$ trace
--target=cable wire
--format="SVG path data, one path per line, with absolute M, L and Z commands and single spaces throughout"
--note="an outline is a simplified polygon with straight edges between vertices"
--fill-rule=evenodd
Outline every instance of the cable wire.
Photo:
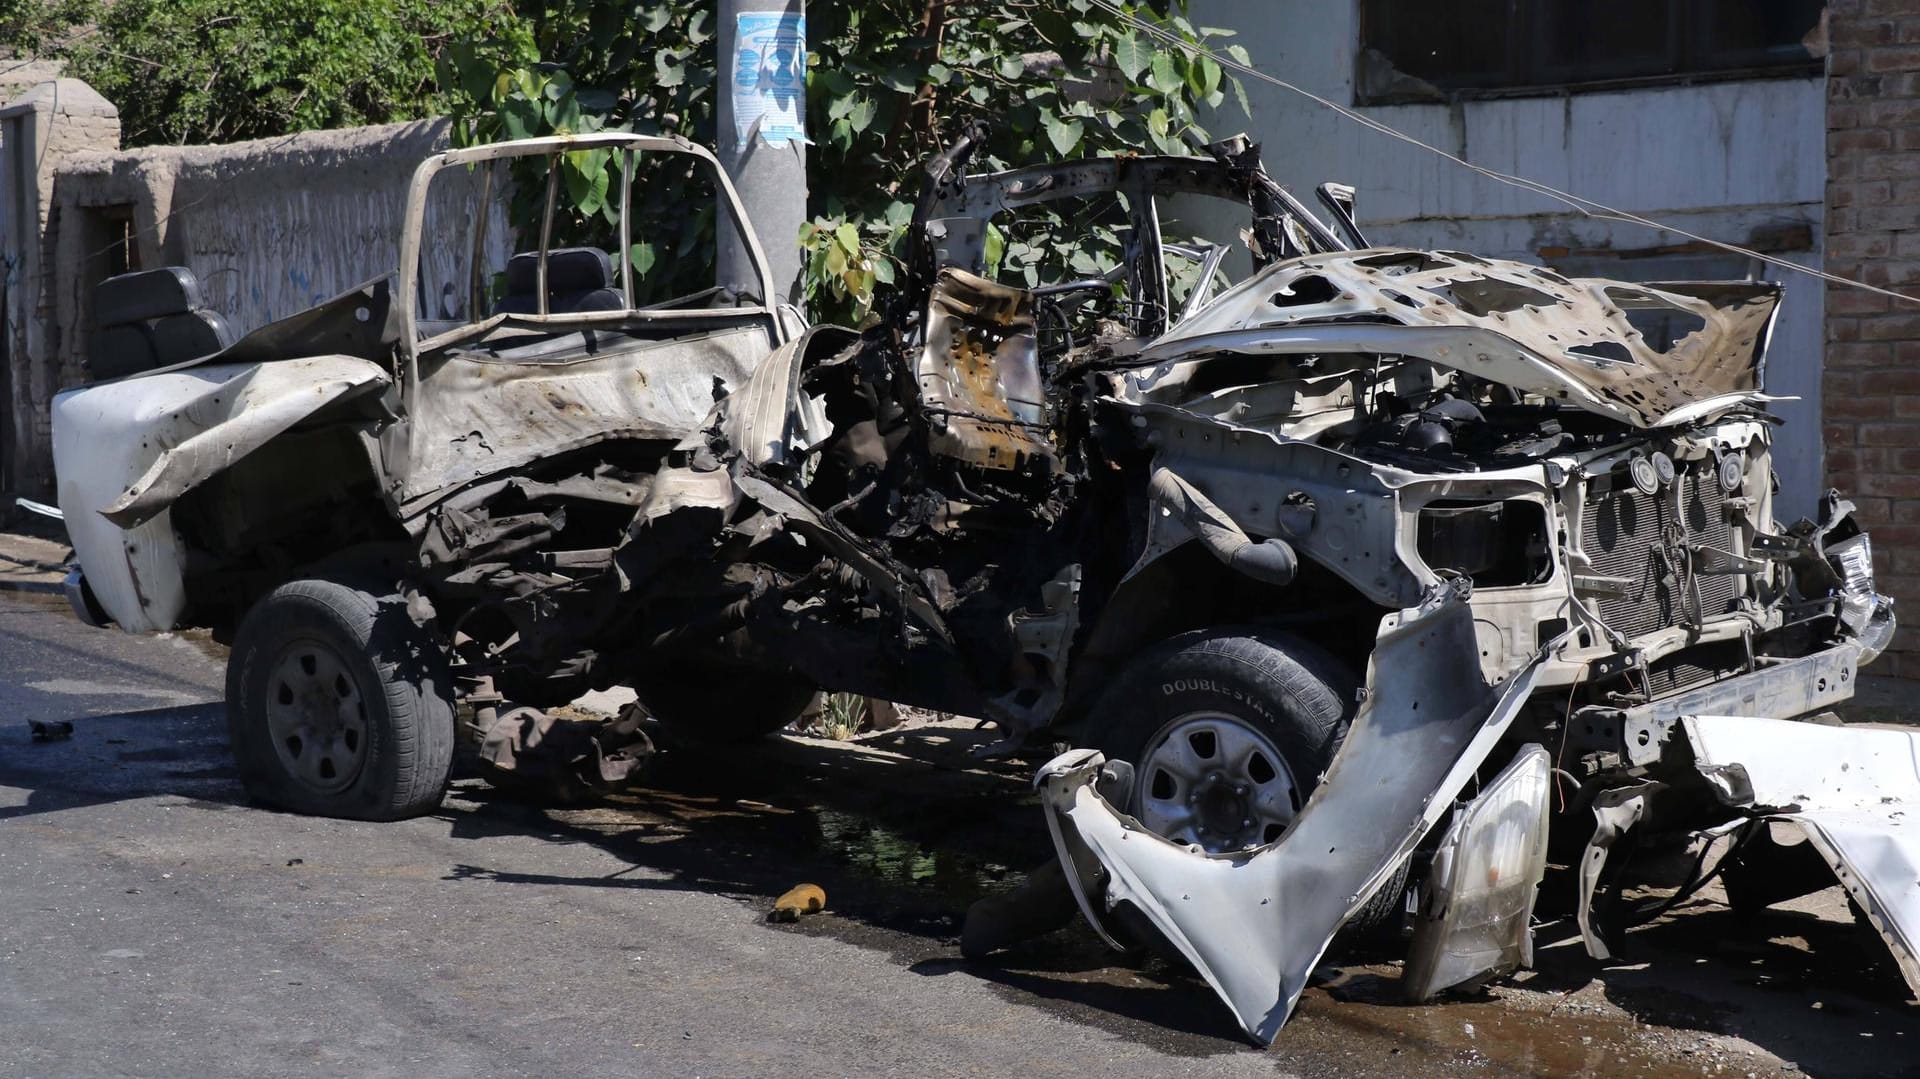
M 1294 93 L 1372 131 L 1429 152 L 1488 179 L 1556 201 L 1589 218 L 1620 221 L 1679 236 L 1728 252 L 1750 258 L 1779 269 L 1814 277 L 1833 284 L 1862 290 L 1920 306 L 1920 298 L 1880 287 L 1699 234 L 1585 198 L 1524 177 L 1478 165 L 1309 90 L 1187 40 L 1172 31 L 1142 19 L 1119 6 L 1114 0 L 1089 0 L 1094 5 L 1113 14 L 1131 26 L 1192 56 L 1203 56 L 1227 69 Z

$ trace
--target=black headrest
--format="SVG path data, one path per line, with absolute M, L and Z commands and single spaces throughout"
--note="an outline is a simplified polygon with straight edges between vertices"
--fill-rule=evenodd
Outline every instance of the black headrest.
M 136 322 L 125 325 L 93 329 L 88 336 L 88 369 L 93 378 L 99 380 L 110 379 L 153 369 L 159 366 L 151 329 L 144 323 Z
M 548 252 L 547 273 L 548 294 L 592 291 L 611 287 L 613 278 L 611 257 L 604 251 L 590 246 L 552 250 Z M 506 270 L 507 294 L 531 296 L 536 293 L 538 252 L 525 252 L 512 256 Z
M 164 267 L 159 269 L 119 275 L 107 279 L 95 286 L 92 296 L 92 324 L 97 327 L 113 326 L 195 310 L 202 306 L 197 279 L 191 270 L 184 267 Z
M 159 366 L 167 366 L 213 354 L 232 344 L 234 336 L 224 318 L 216 312 L 207 309 L 159 318 L 153 322 L 153 341 L 159 357 Z
M 624 306 L 623 294 L 617 289 L 606 288 L 579 292 L 549 293 L 548 314 L 568 314 L 585 312 L 621 310 Z M 494 308 L 493 314 L 536 314 L 538 309 L 535 296 L 531 294 L 505 296 Z

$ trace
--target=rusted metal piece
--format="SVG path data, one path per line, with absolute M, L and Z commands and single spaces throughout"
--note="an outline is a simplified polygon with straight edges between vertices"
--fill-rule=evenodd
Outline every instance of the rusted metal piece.
M 522 706 L 494 715 L 476 715 L 475 725 L 481 759 L 498 773 L 510 773 L 516 782 L 538 786 L 560 797 L 576 798 L 617 791 L 637 783 L 654 752 L 654 745 L 641 726 L 645 714 L 632 706 L 615 719 L 564 717 Z
M 1046 438 L 1047 405 L 1038 366 L 1037 344 L 1029 294 L 950 267 L 941 271 L 931 297 L 925 341 L 917 365 L 921 412 L 929 419 L 931 452 L 980 468 L 1006 471 L 1051 470 L 1055 458 Z

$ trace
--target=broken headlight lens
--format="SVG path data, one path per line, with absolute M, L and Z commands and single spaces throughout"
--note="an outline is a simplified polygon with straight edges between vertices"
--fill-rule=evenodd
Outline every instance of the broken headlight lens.
M 1841 579 L 1844 593 L 1853 599 L 1866 599 L 1874 594 L 1874 574 L 1870 539 L 1867 533 L 1861 533 L 1842 541 L 1827 545 L 1825 551 L 1827 559 Z
M 1472 801 L 1457 811 L 1435 854 L 1403 977 L 1403 990 L 1410 1001 L 1425 1001 L 1443 990 L 1507 973 L 1532 962 L 1531 913 L 1545 866 L 1551 772 L 1549 754 L 1538 744 L 1528 746 Z
M 1863 665 L 1878 657 L 1891 641 L 1896 626 L 1891 599 L 1877 594 L 1874 577 L 1872 551 L 1868 533 L 1859 533 L 1846 539 L 1826 545 L 1824 549 L 1828 563 L 1841 580 L 1839 618 L 1859 640 L 1861 647 L 1860 661 Z

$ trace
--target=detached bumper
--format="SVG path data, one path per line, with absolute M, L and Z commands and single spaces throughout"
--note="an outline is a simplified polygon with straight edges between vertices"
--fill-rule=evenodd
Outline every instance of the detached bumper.
M 1859 668 L 1865 660 L 1862 643 L 1849 641 L 1805 657 L 1783 661 L 1753 672 L 1716 681 L 1648 704 L 1625 708 L 1586 707 L 1574 716 L 1575 728 L 1588 749 L 1614 753 L 1627 766 L 1647 766 L 1659 762 L 1683 715 L 1739 715 L 1786 720 L 1837 705 L 1853 698 Z

